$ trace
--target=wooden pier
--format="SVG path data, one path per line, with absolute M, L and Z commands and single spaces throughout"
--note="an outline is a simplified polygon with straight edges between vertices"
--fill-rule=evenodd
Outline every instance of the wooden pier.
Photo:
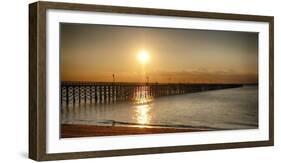
M 240 84 L 183 84 L 179 84 L 141 83 L 122 83 L 90 82 L 69 82 L 65 81 L 61 83 L 60 90 L 61 88 L 60 100 L 62 105 L 66 105 L 73 104 L 71 105 L 87 103 L 92 104 L 104 104 L 113 103 L 121 101 L 133 101 L 139 99 L 146 99 L 155 98 L 163 96 L 177 95 L 182 94 L 205 91 L 240 87 L 244 85 Z

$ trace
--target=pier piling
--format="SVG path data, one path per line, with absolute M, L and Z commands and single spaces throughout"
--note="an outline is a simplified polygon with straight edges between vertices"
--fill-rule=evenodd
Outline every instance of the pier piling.
M 113 82 L 115 83 L 95 82 L 65 82 L 61 82 L 60 99 L 62 105 L 69 105 L 71 102 L 73 105 L 80 104 L 84 104 L 91 103 L 98 104 L 107 104 L 122 101 L 130 101 L 134 100 L 138 98 L 157 98 L 163 96 L 176 95 L 197 92 L 212 90 L 224 89 L 229 88 L 234 88 L 244 86 L 241 84 L 179 84 L 165 83 L 161 84 L 157 83 L 121 83 Z

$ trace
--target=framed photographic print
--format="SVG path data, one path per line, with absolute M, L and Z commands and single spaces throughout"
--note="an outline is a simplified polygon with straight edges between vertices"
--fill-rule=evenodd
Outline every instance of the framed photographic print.
M 29 5 L 29 158 L 36 160 L 51 160 L 130 155 L 191 151 L 247 147 L 270 146 L 274 145 L 274 126 L 273 97 L 274 93 L 273 72 L 274 18 L 270 16 L 246 15 L 187 11 L 109 6 L 48 2 L 37 2 Z

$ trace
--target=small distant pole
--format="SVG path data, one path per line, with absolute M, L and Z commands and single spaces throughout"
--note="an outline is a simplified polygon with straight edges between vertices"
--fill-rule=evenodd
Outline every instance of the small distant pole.
M 112 100 L 115 101 L 116 101 L 117 97 L 116 99 L 116 92 L 117 92 L 115 84 L 115 74 L 112 74 L 113 84 L 112 82 L 113 87 L 112 85 L 113 89 L 112 92 L 113 92 L 112 96 Z
M 146 76 L 147 84 L 149 83 L 149 76 Z
M 115 74 L 112 74 L 113 82 L 114 84 L 115 82 Z

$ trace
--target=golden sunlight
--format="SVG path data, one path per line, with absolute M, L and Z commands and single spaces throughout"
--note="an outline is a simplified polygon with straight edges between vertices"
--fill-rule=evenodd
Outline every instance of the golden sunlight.
M 149 53 L 144 50 L 143 50 L 139 52 L 138 55 L 138 59 L 142 64 L 146 64 L 149 60 L 150 56 L 149 57 Z
M 151 115 L 150 111 L 151 109 L 150 105 L 145 104 L 143 105 L 138 105 L 136 109 L 136 118 L 139 124 L 146 125 L 144 124 L 149 124 L 151 119 Z M 141 125 L 140 127 L 142 127 Z

